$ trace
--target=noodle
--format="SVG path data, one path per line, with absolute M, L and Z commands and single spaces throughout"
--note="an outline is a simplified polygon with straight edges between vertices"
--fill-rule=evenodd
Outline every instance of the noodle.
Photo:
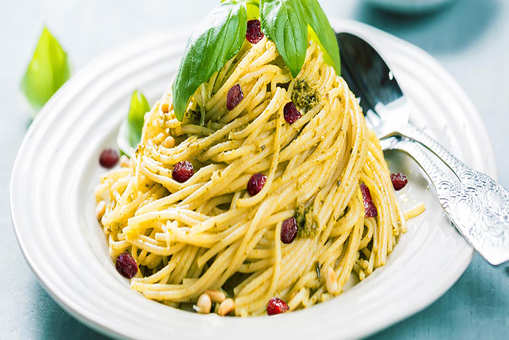
M 240 52 L 195 92 L 183 122 L 177 120 L 173 112 L 171 92 L 166 93 L 145 117 L 142 140 L 130 162 L 122 168 L 106 173 L 96 191 L 97 204 L 106 207 L 100 221 L 108 240 L 110 255 L 114 259 L 127 250 L 141 269 L 131 281 L 131 287 L 148 298 L 172 305 L 197 302 L 199 296 L 208 290 L 224 290 L 234 301 L 234 314 L 242 316 L 263 314 L 268 300 L 275 295 L 288 302 L 291 310 L 305 308 L 340 294 L 352 276 L 362 280 L 385 263 L 404 228 L 405 219 L 397 203 L 388 168 L 376 136 L 367 128 L 358 101 L 345 83 L 325 61 L 322 52 L 314 42 L 310 43 L 303 68 L 295 80 L 281 63 L 274 43 L 265 38 L 254 46 L 246 42 Z M 197 170 L 189 180 L 181 183 L 172 179 L 172 169 L 179 161 L 190 161 Z M 296 239 L 287 245 L 280 241 L 283 221 L 298 215 L 299 229 Z M 309 104 L 306 111 L 299 107 L 302 116 L 292 124 L 285 123 L 284 106 L 292 100 Z M 266 174 L 266 183 L 258 194 L 251 196 L 246 192 L 246 184 L 254 173 Z M 367 185 L 377 212 L 377 217 L 365 217 L 360 183 Z M 225 108 L 228 91 L 238 83 L 245 97 L 230 112 Z M 424 207 L 418 207 L 405 216 L 409 218 L 421 213 Z M 199 124 L 200 112 L 204 112 L 205 126 Z

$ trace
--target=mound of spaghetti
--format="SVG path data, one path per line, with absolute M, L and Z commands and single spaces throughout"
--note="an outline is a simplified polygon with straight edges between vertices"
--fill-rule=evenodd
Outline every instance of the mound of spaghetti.
M 142 140 L 130 161 L 106 174 L 97 189 L 98 217 L 108 241 L 111 257 L 115 259 L 135 263 L 131 287 L 148 298 L 173 306 L 195 305 L 196 311 L 245 316 L 305 308 L 340 294 L 350 279 L 362 280 L 376 268 L 384 265 L 404 228 L 404 218 L 398 207 L 388 168 L 376 136 L 367 128 L 357 100 L 345 83 L 324 60 L 324 55 L 316 43 L 310 42 L 304 66 L 298 76 L 293 78 L 279 56 L 274 43 L 265 37 L 256 44 L 245 43 L 240 52 L 196 91 L 182 122 L 177 120 L 173 111 L 171 92 L 166 93 L 145 117 Z

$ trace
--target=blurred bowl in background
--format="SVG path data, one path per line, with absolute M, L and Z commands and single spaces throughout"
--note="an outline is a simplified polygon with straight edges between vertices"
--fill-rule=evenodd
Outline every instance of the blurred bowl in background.
M 373 5 L 382 9 L 395 12 L 409 14 L 416 14 L 433 11 L 453 2 L 455 0 L 364 0 L 365 2 Z

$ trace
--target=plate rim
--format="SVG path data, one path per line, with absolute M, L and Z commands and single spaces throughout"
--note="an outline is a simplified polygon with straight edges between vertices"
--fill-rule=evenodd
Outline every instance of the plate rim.
M 14 198 L 16 171 L 19 165 L 23 150 L 30 141 L 33 133 L 41 123 L 48 115 L 43 113 L 51 110 L 54 105 L 65 93 L 67 88 L 71 87 L 87 70 L 111 58 L 121 50 L 126 49 L 131 49 L 147 39 L 185 34 L 184 32 L 169 31 L 165 33 L 153 33 L 142 36 L 132 41 L 110 49 L 85 65 L 54 95 L 37 116 L 27 132 L 19 148 L 12 168 L 9 189 L 10 215 L 17 242 L 25 259 L 32 271 L 48 294 L 66 311 L 81 322 L 102 333 L 116 337 L 125 337 L 129 335 L 118 331 L 113 327 L 98 322 L 74 306 L 72 302 L 60 297 L 57 292 L 52 291 L 43 277 L 34 264 L 25 245 L 16 225 L 16 206 Z M 484 144 L 485 149 L 486 171 L 496 178 L 496 164 L 492 144 L 481 116 L 479 112 L 472 103 L 469 98 L 449 73 L 431 56 L 427 52 L 412 44 L 379 29 L 353 20 L 330 20 L 334 28 L 345 27 L 359 28 L 373 31 L 373 34 L 382 34 L 408 49 L 416 51 L 431 62 L 440 72 L 441 76 L 448 78 L 450 85 L 455 87 L 454 91 L 471 109 L 473 116 L 475 123 L 478 127 L 479 139 L 483 139 L 488 142 Z M 400 321 L 418 312 L 431 304 L 444 294 L 459 279 L 470 263 L 473 253 L 472 248 L 469 257 L 462 265 L 457 267 L 457 271 L 451 276 L 456 278 L 450 280 L 445 289 L 435 290 L 434 296 L 421 304 L 415 305 L 401 313 L 392 317 L 389 322 L 385 321 L 373 329 L 358 333 L 365 336 L 375 333 Z

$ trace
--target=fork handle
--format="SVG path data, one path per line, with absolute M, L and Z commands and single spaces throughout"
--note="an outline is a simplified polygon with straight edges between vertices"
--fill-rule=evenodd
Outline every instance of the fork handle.
M 410 155 L 421 167 L 428 176 L 438 196 L 440 202 L 452 223 L 471 245 L 492 265 L 498 265 L 509 260 L 509 192 L 487 175 L 472 169 L 456 158 L 442 147 L 447 153 L 444 158 L 440 157 L 441 150 L 435 154 L 416 141 L 405 138 L 398 141 L 395 137 L 389 148 L 400 150 Z M 458 178 L 445 166 L 444 160 L 454 159 L 456 163 L 448 167 L 457 170 Z

